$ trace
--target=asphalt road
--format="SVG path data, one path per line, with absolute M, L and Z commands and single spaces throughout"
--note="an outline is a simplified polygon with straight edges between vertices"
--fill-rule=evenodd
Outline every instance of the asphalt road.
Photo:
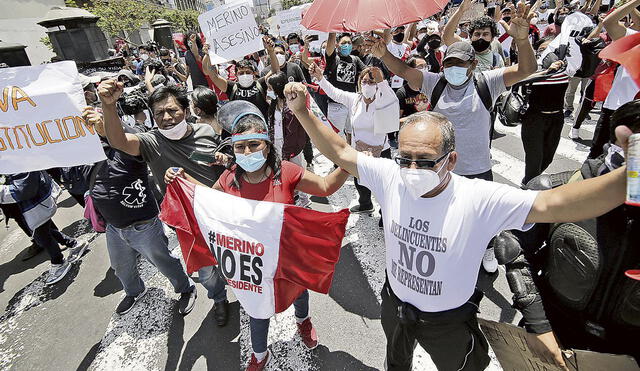
M 121 317 L 114 314 L 115 308 L 124 295 L 119 282 L 110 267 L 104 236 L 91 233 L 81 219 L 82 209 L 64 193 L 53 221 L 67 234 L 91 240 L 90 250 L 62 281 L 51 287 L 43 286 L 49 265 L 45 252 L 23 263 L 20 258 L 31 242 L 14 223 L 0 229 L 0 308 L 6 308 L 0 318 L 0 369 L 30 370 L 236 370 L 244 368 L 250 355 L 248 319 L 229 289 L 232 304 L 229 324 L 223 328 L 216 327 L 213 319 L 212 304 L 202 286 L 198 284 L 199 294 L 194 311 L 184 318 L 176 313 L 176 296 L 167 280 L 149 263 L 141 260 L 139 267 L 149 292 L 131 312 Z M 311 294 L 311 316 L 320 338 L 320 346 L 313 351 L 305 350 L 297 334 L 292 308 L 272 319 L 269 336 L 270 347 L 275 357 L 268 370 L 383 370 L 385 341 L 380 322 L 380 291 L 384 278 L 384 246 L 382 233 L 378 228 L 378 215 L 351 215 L 330 295 Z M 498 126 L 499 138 L 493 141 L 492 154 L 496 181 L 518 186 L 524 174 L 523 151 L 518 129 Z M 479 317 L 517 324 L 521 316 L 511 306 L 511 296 L 502 269 L 494 275 L 479 272 L 479 285 L 485 292 Z M 562 141 L 548 173 L 577 169 L 587 153 L 589 141 L 574 142 L 568 139 L 569 123 L 564 126 Z M 320 210 L 335 210 L 355 204 L 355 190 L 352 180 L 329 199 L 314 199 L 313 207 Z M 436 370 L 427 354 L 418 348 L 414 360 L 414 370 Z M 324 174 L 330 169 L 329 163 L 319 154 L 314 162 L 315 173 Z M 582 136 L 589 139 L 593 133 L 593 121 L 582 125 Z M 170 248 L 178 246 L 175 236 L 170 232 Z M 494 357 L 489 370 L 501 369 Z

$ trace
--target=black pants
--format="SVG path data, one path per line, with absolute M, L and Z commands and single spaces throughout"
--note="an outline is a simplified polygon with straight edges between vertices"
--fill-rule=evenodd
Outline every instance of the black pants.
M 592 79 L 587 86 L 584 93 L 582 102 L 580 110 L 576 118 L 575 122 L 573 126 L 574 129 L 579 129 L 589 113 L 595 106 L 595 102 L 593 101 L 595 90 L 595 83 Z
M 358 202 L 362 206 L 372 206 L 371 191 L 366 187 L 359 184 L 357 178 L 354 178 L 354 184 L 359 196 Z M 382 151 L 380 157 L 390 159 L 391 157 L 391 149 L 386 150 Z
M 80 195 L 81 194 L 70 193 L 70 194 L 79 205 L 84 208 L 85 207 L 85 203 L 84 194 Z
M 546 114 L 539 112 L 528 111 L 523 119 L 521 133 L 522 140 L 525 153 L 525 176 L 522 182 L 525 184 L 530 180 L 541 174 L 552 162 L 559 143 L 564 121 L 563 113 L 561 111 L 553 114 Z
M 429 313 L 417 312 L 419 319 L 414 323 L 402 323 L 397 313 L 408 305 L 397 298 L 386 281 L 382 291 L 381 320 L 387 341 L 386 358 L 387 370 L 392 371 L 411 370 L 414 349 L 416 344 L 420 344 L 430 356 L 439 371 L 474 370 L 484 370 L 490 362 L 488 354 L 488 344 L 478 325 L 477 318 L 478 304 L 483 294 L 477 290 L 467 303 L 457 308 L 446 311 Z
M 76 240 L 60 232 L 55 224 L 51 219 L 39 227 L 35 229 L 33 236 L 34 242 L 39 246 L 44 248 L 50 256 L 52 264 L 60 264 L 65 260 L 60 249 L 59 244 L 69 247 L 74 247 Z
M 303 149 L 303 155 L 306 162 L 308 166 L 312 164 L 314 157 L 313 153 L 313 149 L 311 141 L 309 137 L 307 137 L 307 140 Z
M 602 113 L 597 123 L 595 128 L 593 140 L 589 154 L 587 158 L 593 159 L 599 157 L 603 152 L 603 146 L 610 140 L 611 136 L 610 118 L 614 110 L 603 108 Z

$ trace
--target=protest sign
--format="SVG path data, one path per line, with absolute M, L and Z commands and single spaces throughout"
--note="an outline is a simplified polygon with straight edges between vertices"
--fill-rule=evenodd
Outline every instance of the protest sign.
M 485 7 L 483 3 L 475 3 L 471 5 L 470 9 L 465 12 L 462 17 L 459 23 L 460 24 L 468 23 L 472 20 L 483 16 L 485 11 Z
M 0 69 L 0 173 L 9 174 L 94 163 L 105 159 L 102 147 L 93 127 L 87 126 L 81 116 L 81 111 L 86 104 L 75 62 L 66 61 L 57 63 L 35 66 Z
M 245 1 L 241 1 L 224 5 L 202 14 L 198 18 L 199 24 L 210 47 L 209 52 L 212 64 L 217 64 L 227 62 L 236 59 L 242 59 L 245 55 L 253 53 L 263 49 L 261 34 L 254 17 L 251 4 Z
M 291 33 L 298 33 L 300 29 L 300 23 L 302 19 L 302 8 L 297 7 L 286 10 L 277 12 L 278 22 L 280 35 L 287 37 L 286 36 Z
M 510 324 L 478 319 L 480 326 L 503 369 L 507 371 L 552 371 L 561 369 L 534 356 L 526 342 L 526 330 Z M 565 362 L 570 371 L 598 371 L 605 370 L 628 371 L 636 371 L 640 370 L 632 357 L 628 356 L 602 353 L 580 350 L 565 351 Z

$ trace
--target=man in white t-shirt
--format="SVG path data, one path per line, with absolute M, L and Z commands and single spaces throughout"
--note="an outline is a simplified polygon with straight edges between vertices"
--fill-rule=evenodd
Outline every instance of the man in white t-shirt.
M 592 144 L 588 158 L 595 158 L 603 153 L 603 146 L 611 140 L 610 118 L 614 111 L 622 105 L 634 99 L 640 90 L 627 71 L 623 66 L 619 66 L 616 72 L 612 86 L 603 105 L 602 113 L 596 125 Z M 610 13 L 603 21 L 604 28 L 613 41 L 638 32 L 621 24 L 620 20 L 634 11 L 636 7 L 640 6 L 640 0 L 630 1 Z
M 391 33 L 391 39 L 387 46 L 388 51 L 397 58 L 401 59 L 402 61 L 406 61 L 410 57 L 411 47 L 406 43 L 405 36 L 405 26 L 401 26 L 394 29 Z M 393 75 L 390 82 L 391 88 L 395 90 L 401 88 L 403 84 L 404 80 L 399 76 Z
M 487 343 L 477 324 L 477 309 L 482 293 L 476 290 L 477 274 L 485 248 L 492 237 L 503 230 L 513 229 L 526 230 L 534 223 L 584 220 L 600 215 L 625 202 L 626 166 L 603 176 L 541 192 L 527 191 L 496 183 L 462 177 L 453 173 L 458 161 L 453 125 L 442 113 L 420 112 L 409 117 L 399 133 L 399 154 L 394 160 L 373 158 L 358 152 L 319 120 L 306 108 L 307 90 L 303 84 L 288 84 L 285 89 L 288 104 L 322 154 L 357 178 L 372 191 L 383 209 L 387 280 L 382 292 L 382 325 L 387 339 L 386 370 L 410 370 L 414 346 L 417 342 L 428 352 L 438 369 L 454 370 L 458 369 L 483 370 L 489 363 Z M 543 356 L 563 366 L 562 356 L 552 332 L 530 336 L 532 343 L 537 342 L 544 349 Z M 622 126 L 619 130 L 621 143 L 625 146 L 632 131 Z

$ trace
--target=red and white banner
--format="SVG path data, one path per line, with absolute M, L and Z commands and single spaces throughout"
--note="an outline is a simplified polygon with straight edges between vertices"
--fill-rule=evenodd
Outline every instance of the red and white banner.
M 325 294 L 330 290 L 335 265 L 339 258 L 341 246 L 349 213 L 346 209 L 333 213 L 325 213 L 285 204 L 244 199 L 178 179 L 168 186 L 162 206 L 161 220 L 175 228 L 187 266 L 187 271 L 191 273 L 204 266 L 217 265 L 243 307 L 251 317 L 265 319 L 287 309 L 306 288 Z

